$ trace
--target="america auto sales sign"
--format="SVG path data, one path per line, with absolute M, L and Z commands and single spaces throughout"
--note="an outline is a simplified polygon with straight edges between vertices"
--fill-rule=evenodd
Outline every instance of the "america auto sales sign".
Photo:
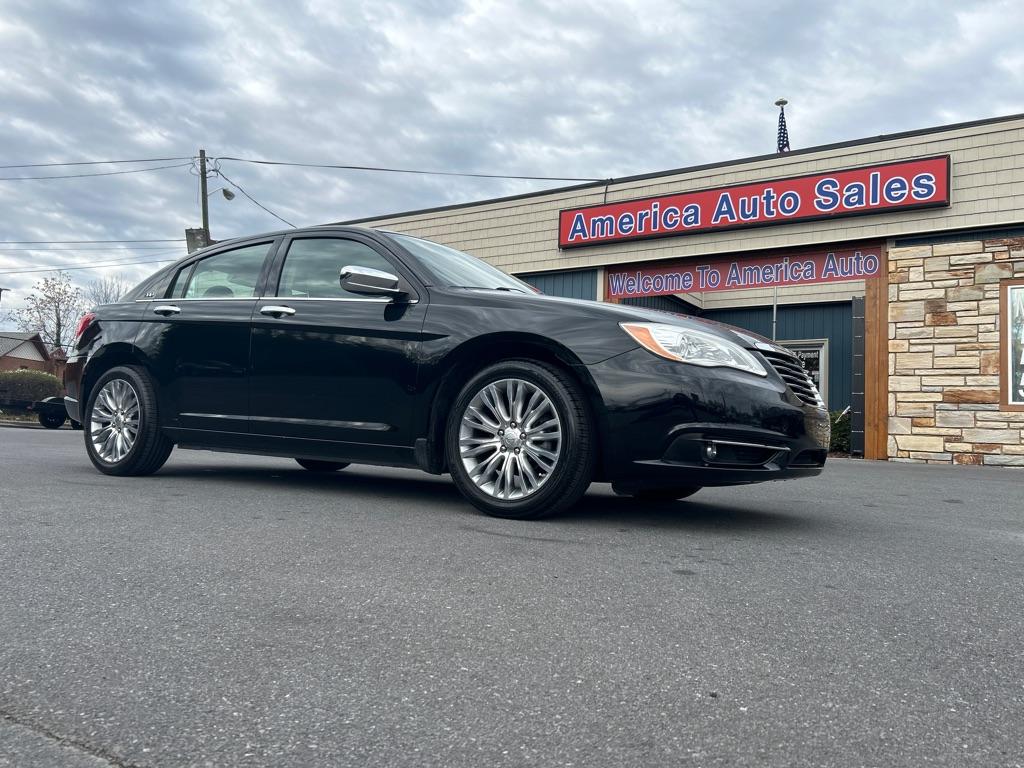
M 734 229 L 944 206 L 950 205 L 950 156 L 945 155 L 780 179 L 562 210 L 559 219 L 559 247 L 569 248 L 662 237 L 669 237 Z

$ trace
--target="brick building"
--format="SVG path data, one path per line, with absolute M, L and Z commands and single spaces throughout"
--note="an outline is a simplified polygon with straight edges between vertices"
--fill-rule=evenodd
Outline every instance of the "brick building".
M 35 370 L 53 373 L 53 362 L 50 354 L 38 333 L 26 332 L 0 331 L 0 371 Z

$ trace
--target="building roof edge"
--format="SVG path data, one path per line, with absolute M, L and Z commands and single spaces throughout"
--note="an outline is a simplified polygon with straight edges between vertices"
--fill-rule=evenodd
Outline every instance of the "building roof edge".
M 395 212 L 335 222 L 331 225 L 352 225 L 410 216 L 436 213 L 563 193 L 684 174 L 775 159 L 779 159 L 883 142 L 1020 120 L 1024 120 L 1024 113 L 1014 114 L 900 132 L 809 147 L 780 154 L 773 153 L 615 178 L 506 196 L 457 203 L 441 206 Z

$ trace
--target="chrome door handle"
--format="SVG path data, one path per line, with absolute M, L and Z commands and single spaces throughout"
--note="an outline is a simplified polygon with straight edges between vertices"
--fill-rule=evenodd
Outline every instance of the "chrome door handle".
M 153 313 L 164 316 L 168 316 L 180 313 L 180 308 L 172 305 L 161 305 L 154 308 Z
M 264 315 L 273 316 L 279 318 L 293 315 L 297 312 L 293 308 L 285 306 L 273 305 L 269 305 L 261 308 L 260 313 Z

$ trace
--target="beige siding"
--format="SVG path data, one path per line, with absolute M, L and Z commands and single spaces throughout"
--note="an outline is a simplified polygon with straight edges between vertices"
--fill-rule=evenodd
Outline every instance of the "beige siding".
M 530 272 L 600 266 L 619 263 L 812 245 L 864 239 L 880 239 L 917 233 L 1021 223 L 1024 219 L 1024 118 L 791 156 L 774 157 L 753 162 L 624 183 L 584 190 L 557 191 L 526 199 L 487 203 L 438 212 L 387 217 L 368 223 L 429 238 L 468 251 L 510 272 Z M 559 209 L 573 207 L 614 201 L 820 172 L 947 153 L 952 157 L 952 205 L 947 208 L 865 216 L 597 246 L 560 251 L 557 246 Z

